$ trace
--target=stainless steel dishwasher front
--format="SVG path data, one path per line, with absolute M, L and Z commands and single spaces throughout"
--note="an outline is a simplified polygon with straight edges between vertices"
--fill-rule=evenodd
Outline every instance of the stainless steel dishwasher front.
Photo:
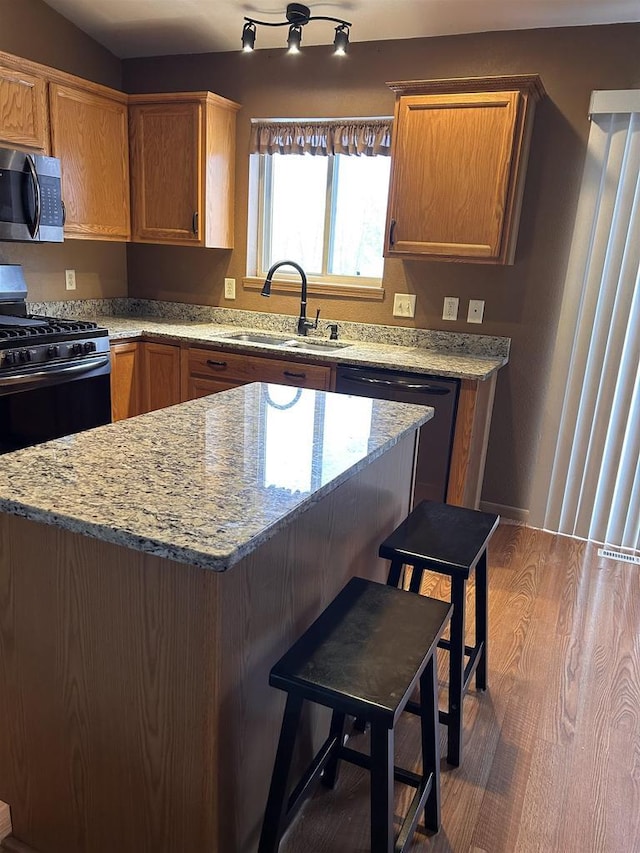
M 445 502 L 446 496 L 460 383 L 458 379 L 437 377 L 421 374 L 381 369 L 338 366 L 336 380 L 336 391 L 340 393 L 431 406 L 435 409 L 434 418 L 421 427 L 416 465 L 414 503 L 427 499 Z

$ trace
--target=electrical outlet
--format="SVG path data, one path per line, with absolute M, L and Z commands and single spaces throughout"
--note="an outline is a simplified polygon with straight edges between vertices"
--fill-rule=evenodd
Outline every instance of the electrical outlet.
M 455 321 L 458 316 L 459 298 L 455 297 L 445 297 L 444 299 L 442 319 L 445 320 Z
M 483 320 L 484 306 L 485 304 L 483 300 L 470 300 L 468 310 L 467 322 L 480 324 Z
M 394 295 L 393 316 L 398 317 L 406 317 L 411 318 L 415 317 L 416 296 L 412 294 L 402 294 L 396 293 Z
M 76 290 L 76 275 L 75 270 L 69 269 L 65 271 L 65 276 L 66 290 Z
M 235 300 L 236 296 L 236 282 L 235 278 L 225 278 L 224 281 L 225 295 L 225 299 Z

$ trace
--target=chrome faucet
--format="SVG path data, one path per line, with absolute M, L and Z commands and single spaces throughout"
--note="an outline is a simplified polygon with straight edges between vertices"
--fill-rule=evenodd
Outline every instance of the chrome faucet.
M 321 309 L 317 309 L 315 323 L 306 319 L 307 295 L 307 280 L 306 275 L 302 267 L 295 262 L 290 260 L 283 260 L 272 265 L 268 271 L 261 293 L 262 296 L 270 297 L 272 279 L 275 272 L 279 267 L 287 265 L 295 268 L 300 275 L 301 281 L 301 296 L 300 315 L 298 320 L 297 333 L 300 335 L 306 336 L 309 329 L 316 329 L 318 325 L 318 321 Z

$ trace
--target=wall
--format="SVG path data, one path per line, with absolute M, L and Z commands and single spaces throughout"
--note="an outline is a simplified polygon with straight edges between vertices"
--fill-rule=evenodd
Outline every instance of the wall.
M 14 263 L 23 265 L 30 298 L 35 301 L 74 298 L 105 298 L 126 295 L 126 245 L 92 241 L 67 240 L 63 245 L 31 245 L 0 243 L 0 263 Z M 122 66 L 120 60 L 40 0 L 0 0 L 0 50 L 50 66 L 117 89 L 122 88 Z M 77 289 L 74 293 L 65 290 L 64 269 L 76 269 Z
M 549 96 L 538 106 L 515 265 L 504 268 L 431 262 L 386 261 L 384 275 L 385 299 L 383 303 L 311 298 L 311 314 L 319 305 L 325 317 L 395 324 L 391 309 L 394 291 L 417 294 L 416 326 L 511 336 L 513 358 L 499 376 L 482 500 L 525 509 L 536 452 L 538 417 L 543 401 L 589 127 L 587 112 L 591 90 L 639 86 L 640 24 L 520 31 L 423 39 L 352 44 L 346 61 L 330 56 L 330 46 L 305 48 L 297 57 L 275 50 L 133 60 L 123 62 L 126 92 L 177 91 L 209 89 L 244 104 L 238 122 L 235 252 L 130 246 L 128 257 L 129 291 L 131 296 L 163 298 L 297 314 L 296 298 L 275 295 L 267 305 L 257 292 L 239 292 L 235 303 L 224 302 L 222 278 L 227 274 L 240 280 L 246 270 L 246 233 L 249 119 L 253 117 L 288 117 L 392 114 L 394 98 L 384 81 L 538 72 Z M 443 296 L 459 296 L 463 315 L 470 297 L 487 301 L 483 326 L 441 321 Z

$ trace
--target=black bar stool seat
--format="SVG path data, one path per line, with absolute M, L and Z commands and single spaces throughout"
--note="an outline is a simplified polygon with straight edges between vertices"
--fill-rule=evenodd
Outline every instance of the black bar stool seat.
M 387 582 L 393 588 L 401 584 L 403 565 L 412 566 L 410 591 L 419 593 L 424 570 L 451 576 L 451 601 L 453 608 L 449 640 L 441 640 L 438 646 L 449 650 L 449 695 L 447 711 L 440 712 L 439 718 L 448 728 L 447 761 L 454 766 L 460 765 L 462 750 L 462 722 L 463 700 L 475 672 L 477 690 L 484 691 L 487 686 L 487 637 L 488 603 L 487 558 L 489 541 L 500 521 L 499 515 L 431 501 L 423 501 L 417 505 L 407 517 L 380 546 L 379 556 L 392 561 Z M 475 642 L 473 646 L 465 646 L 465 609 L 467 580 L 475 569 Z M 412 703 L 407 710 L 418 711 Z
M 352 578 L 330 605 L 270 671 L 270 684 L 288 693 L 258 853 L 274 853 L 299 808 L 320 781 L 332 789 L 336 780 L 342 759 L 371 771 L 371 853 L 400 853 L 409 842 L 423 809 L 426 827 L 436 833 L 440 825 L 437 682 L 434 654 L 453 610 L 450 604 L 359 578 Z M 291 763 L 303 701 L 307 700 L 333 709 L 329 735 L 294 789 L 290 792 Z M 394 766 L 394 726 L 418 682 L 421 696 L 422 775 Z M 393 779 L 417 788 L 396 842 L 393 837 Z M 360 717 L 371 725 L 370 756 L 345 745 L 346 715 Z

